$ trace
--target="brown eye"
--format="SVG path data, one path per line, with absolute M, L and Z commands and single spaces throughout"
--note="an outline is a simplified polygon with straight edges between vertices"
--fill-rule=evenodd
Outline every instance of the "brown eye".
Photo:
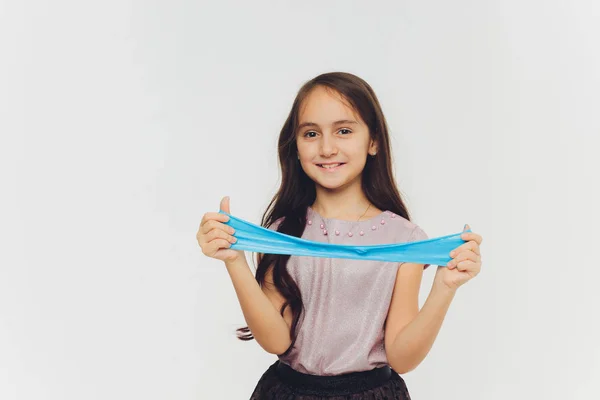
M 314 137 L 315 134 L 316 136 L 316 132 L 312 131 L 309 131 L 305 133 L 304 136 L 307 137 Z M 314 136 L 308 136 L 312 134 Z
M 346 132 L 343 134 L 348 134 L 352 132 L 348 129 L 343 128 L 342 130 L 341 128 L 339 132 L 343 132 L 341 133 Z

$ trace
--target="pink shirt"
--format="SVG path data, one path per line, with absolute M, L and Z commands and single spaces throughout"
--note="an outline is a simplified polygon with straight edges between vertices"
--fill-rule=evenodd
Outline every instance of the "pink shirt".
M 394 262 L 323 258 L 304 256 L 291 256 L 287 265 L 288 270 L 300 289 L 305 309 L 300 319 L 298 327 L 298 337 L 294 347 L 286 356 L 279 356 L 280 361 L 300 372 L 316 375 L 333 375 L 368 370 L 388 364 L 384 346 L 384 323 L 387 317 L 399 264 Z M 309 206 L 307 213 L 307 223 L 302 238 L 310 240 L 340 244 L 369 245 L 407 242 L 427 239 L 425 232 L 415 224 L 389 211 L 384 211 L 379 215 L 368 220 L 357 222 L 323 218 Z M 281 218 L 269 228 L 276 231 Z

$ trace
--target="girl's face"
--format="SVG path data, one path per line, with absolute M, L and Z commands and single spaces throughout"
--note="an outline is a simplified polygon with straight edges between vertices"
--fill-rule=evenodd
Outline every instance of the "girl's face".
M 304 171 L 317 185 L 330 190 L 342 189 L 355 184 L 360 185 L 361 177 L 368 155 L 376 153 L 376 146 L 370 138 L 368 127 L 360 117 L 337 92 L 318 86 L 311 91 L 302 104 L 299 115 L 299 125 L 296 138 L 299 160 Z

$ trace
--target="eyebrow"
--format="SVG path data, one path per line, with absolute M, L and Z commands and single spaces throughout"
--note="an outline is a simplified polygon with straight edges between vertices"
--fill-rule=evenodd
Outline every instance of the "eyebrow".
M 358 124 L 358 122 L 354 120 L 339 120 L 332 123 L 332 126 L 343 124 Z M 298 129 L 301 129 L 305 127 L 318 127 L 319 125 L 313 122 L 302 122 L 298 127 Z

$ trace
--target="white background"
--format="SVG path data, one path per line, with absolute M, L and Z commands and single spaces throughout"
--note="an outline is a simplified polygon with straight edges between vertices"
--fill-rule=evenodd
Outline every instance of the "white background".
M 255 343 L 237 341 L 234 329 L 246 325 L 223 263 L 203 256 L 194 236 L 203 213 L 218 210 L 220 197 L 230 195 L 233 214 L 256 224 L 278 186 L 276 139 L 299 86 L 319 73 L 338 70 L 355 73 L 369 82 L 378 94 L 390 126 L 397 177 L 415 221 L 432 237 L 460 231 L 466 222 L 484 236 L 482 274 L 459 290 L 433 350 L 418 369 L 404 376 L 414 399 L 600 399 L 600 356 L 598 310 L 598 135 L 600 131 L 600 4 L 594 1 L 288 1 L 96 1 L 0 1 L 0 163 L 2 191 L 0 213 L 0 399 L 247 399 L 261 375 L 275 359 Z M 427 270 L 420 302 L 424 302 L 435 271 Z

